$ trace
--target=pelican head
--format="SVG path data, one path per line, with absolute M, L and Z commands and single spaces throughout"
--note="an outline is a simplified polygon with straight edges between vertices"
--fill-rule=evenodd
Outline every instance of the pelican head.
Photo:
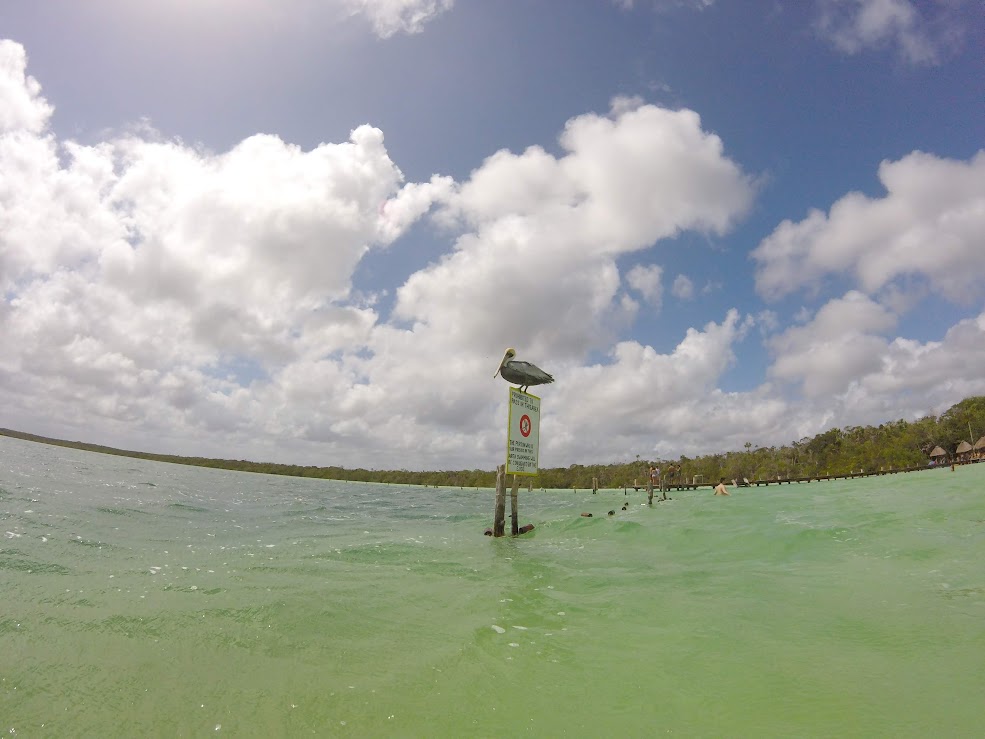
M 516 350 L 513 348 L 507 348 L 502 361 L 499 368 L 494 375 L 495 378 L 499 374 L 503 366 L 509 361 L 513 359 L 516 355 Z

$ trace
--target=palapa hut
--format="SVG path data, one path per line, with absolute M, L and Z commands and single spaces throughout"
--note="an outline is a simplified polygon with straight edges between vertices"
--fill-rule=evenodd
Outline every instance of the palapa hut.
M 936 446 L 929 455 L 933 463 L 938 464 L 946 460 L 947 453 L 941 446 Z
M 983 436 L 975 443 L 974 448 L 973 458 L 978 459 L 985 458 L 985 436 Z
M 962 462 L 970 461 L 973 449 L 972 445 L 966 441 L 961 441 L 958 445 L 955 451 L 955 456 L 957 461 Z

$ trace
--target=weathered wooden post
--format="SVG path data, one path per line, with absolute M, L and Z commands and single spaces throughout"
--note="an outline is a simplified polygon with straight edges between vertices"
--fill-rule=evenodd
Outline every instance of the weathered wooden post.
M 514 474 L 511 492 L 511 534 L 514 536 L 518 535 L 519 528 L 518 521 L 518 498 L 519 476 Z
M 501 537 L 505 535 L 505 465 L 499 465 L 497 468 L 493 535 L 495 537 Z
M 646 486 L 648 500 L 648 504 L 652 504 L 653 495 L 653 491 L 652 476 L 648 476 Z

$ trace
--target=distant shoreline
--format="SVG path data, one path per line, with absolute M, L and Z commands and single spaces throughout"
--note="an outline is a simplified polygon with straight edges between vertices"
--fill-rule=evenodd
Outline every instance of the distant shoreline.
M 0 427 L 0 436 L 84 451 L 167 463 L 264 474 L 336 480 L 346 482 L 359 482 L 389 484 L 408 484 L 435 487 L 464 487 L 493 488 L 495 484 L 495 471 L 475 470 L 442 472 L 426 471 L 349 469 L 335 466 L 325 467 L 291 465 L 287 464 L 161 454 L 122 449 L 84 442 L 58 439 Z M 455 475 L 488 476 L 488 481 L 483 480 L 484 484 L 464 484 L 448 480 Z
M 678 469 L 677 482 L 704 485 L 719 479 L 768 483 L 816 480 L 930 468 L 931 450 L 938 451 L 937 466 L 968 461 L 954 451 L 966 436 L 985 430 L 985 396 L 975 396 L 961 401 L 937 417 L 931 416 L 913 421 L 890 421 L 878 426 L 835 428 L 781 447 L 766 447 L 745 443 L 745 450 L 666 460 L 635 455 L 635 460 L 602 464 L 575 464 L 561 468 L 540 468 L 537 476 L 523 483 L 538 489 L 590 490 L 597 485 L 598 489 L 644 489 L 650 465 L 664 468 L 672 462 Z M 358 482 L 468 488 L 494 488 L 496 470 L 373 470 L 335 465 L 317 466 L 171 455 L 121 449 L 79 441 L 68 441 L 0 427 L 0 435 L 28 441 L 106 454 L 169 463 L 268 474 Z M 976 450 L 968 456 L 981 455 L 981 450 Z

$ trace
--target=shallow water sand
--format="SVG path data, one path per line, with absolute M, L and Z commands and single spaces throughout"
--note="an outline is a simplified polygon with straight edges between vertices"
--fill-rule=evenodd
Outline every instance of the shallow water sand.
M 831 482 L 734 490 L 730 498 L 715 498 L 708 491 L 675 493 L 674 500 L 646 507 L 644 493 L 520 492 L 521 523 L 533 522 L 537 530 L 515 540 L 483 537 L 493 510 L 493 491 L 352 484 L 211 470 L 106 456 L 0 437 L 0 732 L 20 736 L 486 736 L 523 734 L 533 736 L 980 736 L 985 663 L 985 465 Z

